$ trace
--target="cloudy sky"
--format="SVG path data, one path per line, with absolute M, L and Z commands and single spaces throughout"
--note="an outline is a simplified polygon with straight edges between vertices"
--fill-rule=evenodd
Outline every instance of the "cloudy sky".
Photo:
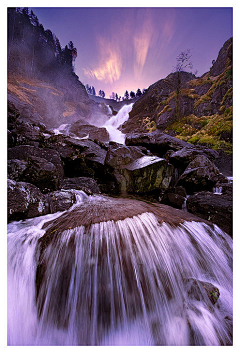
M 30 7 L 46 29 L 50 29 L 59 39 L 63 48 L 71 39 L 77 49 L 78 54 L 75 64 L 75 71 L 81 82 L 95 87 L 96 93 L 101 89 L 105 91 L 107 98 L 113 92 L 123 95 L 126 89 L 129 91 L 146 88 L 153 83 L 167 76 L 176 64 L 176 58 L 180 52 L 190 49 L 192 55 L 193 73 L 197 70 L 199 76 L 208 71 L 213 60 L 217 58 L 218 53 L 224 42 L 232 36 L 232 7 L 144 7 L 122 7 L 118 8 L 100 7 L 94 8 L 78 7 Z

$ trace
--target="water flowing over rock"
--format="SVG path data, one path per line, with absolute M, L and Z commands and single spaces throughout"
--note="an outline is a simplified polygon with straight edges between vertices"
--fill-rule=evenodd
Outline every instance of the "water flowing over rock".
M 14 222 L 8 226 L 8 345 L 139 345 L 232 345 L 232 339 L 232 239 L 218 228 L 191 215 L 164 205 L 151 205 L 147 203 L 128 199 L 116 199 L 99 196 L 91 196 L 67 211 L 53 214 L 18 223 Z

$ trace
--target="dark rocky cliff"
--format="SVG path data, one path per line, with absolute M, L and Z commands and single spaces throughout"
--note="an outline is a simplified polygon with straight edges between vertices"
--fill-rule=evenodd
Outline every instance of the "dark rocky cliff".
M 8 100 L 15 105 L 21 115 L 32 121 L 44 123 L 48 127 L 57 127 L 61 124 L 66 123 L 70 123 L 82 119 L 88 121 L 106 120 L 107 109 L 104 104 L 98 104 L 89 98 L 84 86 L 79 80 L 77 75 L 74 72 L 73 64 L 77 54 L 77 50 L 71 42 L 62 49 L 58 38 L 49 30 L 45 30 L 38 20 L 36 16 L 26 8 L 21 9 L 17 8 L 8 8 Z

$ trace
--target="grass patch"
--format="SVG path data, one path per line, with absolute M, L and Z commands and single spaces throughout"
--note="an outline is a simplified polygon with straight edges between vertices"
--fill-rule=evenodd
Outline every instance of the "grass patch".
M 226 153 L 232 153 L 232 143 L 223 139 L 222 136 L 226 135 L 231 135 L 233 126 L 232 113 L 232 107 L 230 107 L 225 110 L 226 114 L 215 114 L 211 116 L 207 116 L 197 117 L 193 114 L 183 118 L 179 121 L 177 121 L 170 125 L 165 131 L 166 133 L 170 130 L 174 131 L 177 135 L 175 137 L 187 142 L 194 144 L 199 144 L 204 145 L 216 150 L 224 149 Z
M 152 132 L 156 130 L 157 126 L 156 128 L 156 124 L 154 120 L 151 121 L 149 117 L 145 117 L 147 118 L 144 118 L 142 122 L 145 128 L 148 132 Z

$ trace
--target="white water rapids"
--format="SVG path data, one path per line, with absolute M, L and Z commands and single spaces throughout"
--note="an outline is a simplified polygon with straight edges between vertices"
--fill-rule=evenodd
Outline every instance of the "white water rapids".
M 124 144 L 125 142 L 125 134 L 122 133 L 119 129 L 119 128 L 123 123 L 127 121 L 129 117 L 129 113 L 132 109 L 133 103 L 126 105 L 123 106 L 115 116 L 110 117 L 102 126 L 103 127 L 108 131 L 110 141 L 118 142 L 119 143 Z M 59 127 L 54 129 L 53 131 L 55 135 L 62 134 L 69 135 L 69 131 L 71 126 L 71 124 L 61 124 Z M 82 137 L 80 138 L 71 133 L 72 137 L 79 140 L 86 139 L 90 137 L 88 136 Z M 109 106 L 107 106 L 110 112 L 111 112 L 111 110 Z
M 128 105 L 124 105 L 119 111 L 116 116 L 113 116 L 102 126 L 106 128 L 108 132 L 110 137 L 110 141 L 114 141 L 123 144 L 125 143 L 125 134 L 124 134 L 119 130 L 118 129 L 124 122 L 128 120 L 129 116 L 129 112 L 131 111 L 133 104 L 134 103 L 132 103 Z
M 124 213 L 125 203 L 119 205 L 119 201 L 108 197 L 98 196 L 89 197 L 82 192 L 78 192 L 78 203 L 69 210 L 18 222 L 13 222 L 8 225 L 8 345 L 53 345 L 57 346 L 72 345 L 231 345 L 232 299 L 232 239 L 215 225 L 213 229 L 204 223 L 185 221 L 176 226 L 161 221 L 157 213 L 149 208 L 139 214 L 127 217 L 119 217 Z M 207 282 L 219 289 L 220 296 L 214 306 L 209 300 L 204 289 Z M 91 217 L 94 211 L 99 220 L 95 223 Z M 133 209 L 138 206 L 139 201 L 128 200 L 133 203 Z M 195 280 L 202 281 L 203 286 L 198 287 Z

